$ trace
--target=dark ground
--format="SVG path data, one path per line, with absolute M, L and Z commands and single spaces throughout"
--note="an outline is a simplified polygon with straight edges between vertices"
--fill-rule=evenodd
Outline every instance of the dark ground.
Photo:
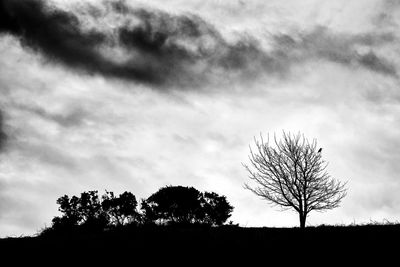
M 261 265 L 265 266 L 280 265 L 286 266 L 292 264 L 327 266 L 352 263 L 359 265 L 365 263 L 381 266 L 400 266 L 400 225 L 369 225 L 367 226 L 334 226 L 311 227 L 304 230 L 297 228 L 244 228 L 233 226 L 226 226 L 218 228 L 196 227 L 154 227 L 128 228 L 100 233 L 58 234 L 44 236 L 0 239 L 0 250 L 3 260 L 10 258 L 14 264 L 6 266 L 15 266 L 19 263 L 50 263 L 55 266 L 60 264 L 67 265 L 83 264 L 92 266 L 98 263 L 111 266 L 116 266 L 121 264 L 143 266 L 161 264 L 169 266 L 180 265 L 190 266 L 195 265 L 227 265 L 243 263 L 247 266 Z

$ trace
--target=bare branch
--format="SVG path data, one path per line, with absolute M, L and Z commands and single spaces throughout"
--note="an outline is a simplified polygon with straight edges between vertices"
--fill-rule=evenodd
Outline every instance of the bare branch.
M 296 135 L 283 131 L 281 140 L 277 139 L 276 134 L 274 134 L 273 143 L 269 143 L 269 134 L 266 142 L 260 133 L 260 140 L 254 139 L 255 146 L 254 151 L 249 145 L 250 151 L 249 157 L 250 165 L 242 164 L 247 171 L 250 179 L 254 181 L 257 186 L 253 187 L 246 183 L 244 187 L 266 200 L 271 204 L 282 207 L 284 209 L 293 209 L 299 213 L 301 227 L 305 227 L 305 221 L 308 214 L 311 210 L 322 211 L 332 209 L 338 207 L 341 201 L 346 195 L 346 184 L 332 178 L 326 171 L 328 163 L 324 161 L 318 148 L 316 138 L 309 142 L 302 134 L 298 133 Z

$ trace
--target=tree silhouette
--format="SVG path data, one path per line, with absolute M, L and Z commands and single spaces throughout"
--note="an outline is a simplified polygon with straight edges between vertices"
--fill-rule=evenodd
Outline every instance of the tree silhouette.
M 85 192 L 81 193 L 81 196 L 79 200 L 79 204 L 78 209 L 82 218 L 84 222 L 92 220 L 100 215 L 101 211 L 101 204 L 98 195 L 98 191 L 87 191 L 89 192 Z
M 102 229 L 108 224 L 108 220 L 107 216 L 103 211 L 101 203 L 98 195 L 98 191 L 94 190 L 95 191 L 90 191 L 81 193 L 79 200 L 79 204 L 78 209 L 80 213 L 82 220 L 81 224 L 89 228 L 95 228 Z
M 79 197 L 65 195 L 57 199 L 57 203 L 62 216 L 53 218 L 50 231 L 54 230 L 64 232 L 69 232 L 76 229 L 82 229 L 85 231 L 101 231 L 107 228 L 120 227 L 130 224 L 136 226 L 144 224 L 151 224 L 155 223 L 162 224 L 205 224 L 217 226 L 222 225 L 231 215 L 233 208 L 227 201 L 225 196 L 220 196 L 213 192 L 208 192 L 202 193 L 193 187 L 173 186 L 168 186 L 161 188 L 147 199 L 141 201 L 141 208 L 142 214 L 138 212 L 137 207 L 138 203 L 135 196 L 130 192 L 126 191 L 118 196 L 108 190 L 100 199 L 97 191 L 89 191 L 81 193 Z
M 79 210 L 80 200 L 78 197 L 74 196 L 70 199 L 68 195 L 65 195 L 59 198 L 58 198 L 56 202 L 59 206 L 59 211 L 64 214 L 63 215 L 62 217 L 54 217 L 52 221 L 53 227 L 54 228 L 70 228 L 77 225 L 81 222 L 82 219 L 81 214 Z
M 231 215 L 233 208 L 226 199 L 226 196 L 220 196 L 213 192 L 205 192 L 202 196 L 202 207 L 204 212 L 204 216 L 203 221 L 208 224 L 213 225 L 221 225 L 226 222 L 226 221 Z
M 265 199 L 272 204 L 280 206 L 284 209 L 294 209 L 299 215 L 300 225 L 301 229 L 305 227 L 308 214 L 312 211 L 322 211 L 332 209 L 338 207 L 341 201 L 346 195 L 346 191 L 345 184 L 331 177 L 326 170 L 327 164 L 322 158 L 321 149 L 317 151 L 317 143 L 315 139 L 310 143 L 301 133 L 295 135 L 283 133 L 283 138 L 279 141 L 274 136 L 274 142 L 270 144 L 269 140 L 264 141 L 261 135 L 261 140 L 255 139 L 256 152 L 250 148 L 250 166 L 243 164 L 249 174 L 249 178 L 259 184 L 255 188 L 245 183 L 245 188 L 250 190 L 257 195 Z
M 151 224 L 155 223 L 158 218 L 158 216 L 156 213 L 155 209 L 154 204 L 150 204 L 148 199 L 142 199 L 141 202 L 141 210 L 142 214 L 141 215 L 142 223 L 147 224 Z
M 138 222 L 139 218 L 139 214 L 137 211 L 137 201 L 135 196 L 130 192 L 125 191 L 125 192 L 116 197 L 113 192 L 106 191 L 106 194 L 102 198 L 102 203 L 101 203 L 103 210 L 109 217 L 110 222 L 115 225 L 120 226 L 129 223 Z
M 155 193 L 150 196 L 147 200 L 143 200 L 141 204 L 145 222 L 158 222 L 162 224 L 188 224 L 193 223 L 215 225 L 222 225 L 231 215 L 233 208 L 227 201 L 225 196 L 220 196 L 213 192 L 208 192 L 202 193 L 193 187 L 173 186 L 168 186 L 160 189 Z
M 59 206 L 59 210 L 63 215 L 60 217 L 53 217 L 52 224 L 53 229 L 62 229 L 67 230 L 79 226 L 85 227 L 86 229 L 101 230 L 108 226 L 118 226 L 133 222 L 137 222 L 139 218 L 139 215 L 136 209 L 137 205 L 136 197 L 131 192 L 125 192 L 116 197 L 113 192 L 106 191 L 106 194 L 100 199 L 98 195 L 98 191 L 88 191 L 80 194 L 80 197 L 74 196 L 70 197 L 65 195 L 57 199 L 57 203 Z
M 162 223 L 176 223 L 185 224 L 198 222 L 202 219 L 201 208 L 201 193 L 196 189 L 192 187 L 174 186 L 167 186 L 160 189 L 149 197 L 145 202 L 145 207 L 144 209 L 146 214 L 151 214 L 152 220 L 156 220 Z

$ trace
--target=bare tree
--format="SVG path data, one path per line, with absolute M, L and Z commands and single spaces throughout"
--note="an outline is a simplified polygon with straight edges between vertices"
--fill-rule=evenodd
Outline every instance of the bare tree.
M 300 223 L 300 227 L 305 228 L 307 216 L 311 211 L 324 211 L 338 207 L 341 201 L 346 195 L 346 184 L 332 178 L 326 171 L 327 163 L 322 159 L 321 148 L 317 149 L 317 142 L 315 138 L 311 143 L 300 133 L 296 135 L 283 132 L 282 140 L 278 141 L 275 135 L 272 143 L 265 141 L 261 135 L 260 140 L 255 139 L 255 151 L 250 146 L 250 156 L 249 154 L 250 165 L 243 164 L 249 174 L 249 178 L 259 184 L 255 187 L 251 187 L 249 184 L 245 184 L 245 188 L 250 190 L 257 195 L 265 199 L 271 204 L 281 206 L 284 210 L 289 209 L 294 209 L 299 215 Z

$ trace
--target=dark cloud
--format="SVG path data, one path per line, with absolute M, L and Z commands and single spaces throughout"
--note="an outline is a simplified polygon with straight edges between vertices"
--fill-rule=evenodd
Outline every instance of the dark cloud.
M 281 61 L 286 57 L 286 64 L 290 65 L 296 62 L 303 62 L 315 59 L 321 59 L 341 64 L 346 66 L 357 67 L 361 67 L 375 72 L 394 77 L 397 77 L 397 72 L 395 66 L 386 59 L 377 55 L 373 49 L 385 44 L 394 42 L 396 39 L 393 35 L 388 33 L 376 34 L 370 34 L 350 35 L 330 32 L 327 28 L 322 27 L 318 27 L 311 31 L 303 33 L 286 34 L 276 35 L 274 39 L 275 53 L 281 53 Z M 362 53 L 356 49 L 362 47 L 369 51 Z
M 87 111 L 79 107 L 58 113 L 46 111 L 45 109 L 38 106 L 30 106 L 14 104 L 13 106 L 19 109 L 30 113 L 40 117 L 46 120 L 51 121 L 61 126 L 69 128 L 70 127 L 76 127 L 82 125 L 84 121 L 89 115 Z
M 99 74 L 162 87 L 193 87 L 200 86 L 210 81 L 218 81 L 234 78 L 252 80 L 262 74 L 283 76 L 290 72 L 290 67 L 294 64 L 317 58 L 335 62 L 345 65 L 357 65 L 375 72 L 396 76 L 396 70 L 388 61 L 381 58 L 373 51 L 363 55 L 356 52 L 354 46 L 358 44 L 372 47 L 384 42 L 394 41 L 391 35 L 371 35 L 349 36 L 333 34 L 322 27 L 308 33 L 284 34 L 275 36 L 273 50 L 265 52 L 255 37 L 244 37 L 233 43 L 228 42 L 212 25 L 195 15 L 172 15 L 161 11 L 144 9 L 135 9 L 127 5 L 123 1 L 103 2 L 102 7 L 98 6 L 83 5 L 80 10 L 68 11 L 52 6 L 40 0 L 26 0 L 22 1 L 0 0 L 0 31 L 17 36 L 23 45 L 40 53 L 47 59 L 61 63 L 74 70 L 91 74 Z M 104 21 L 110 14 L 124 18 L 118 23 L 112 21 L 115 25 L 96 28 L 84 27 L 84 19 Z
M 262 52 L 254 40 L 242 40 L 235 44 L 228 44 L 217 30 L 197 16 L 191 15 L 174 16 L 159 11 L 130 8 L 122 2 L 113 2 L 107 6 L 106 13 L 101 15 L 102 10 L 91 7 L 87 14 L 98 17 L 112 12 L 126 17 L 135 22 L 116 26 L 112 33 L 99 30 L 83 30 L 78 14 L 51 6 L 39 0 L 27 0 L 23 1 L 1 0 L 0 9 L 0 30 L 18 37 L 23 45 L 43 54 L 48 59 L 59 62 L 75 70 L 84 71 L 88 73 L 94 73 L 162 86 L 179 85 L 196 85 L 202 83 L 219 70 L 239 72 L 250 69 L 254 70 L 258 67 L 274 69 L 276 65 L 271 58 Z M 121 50 L 124 54 L 123 60 L 117 61 L 103 52 L 104 48 Z
M 140 81 L 151 80 L 146 72 L 133 65 L 121 66 L 112 63 L 107 60 L 100 54 L 96 48 L 102 43 L 106 41 L 106 36 L 99 32 L 83 32 L 80 26 L 79 20 L 77 16 L 71 13 L 50 7 L 43 2 L 38 0 L 17 1 L 9 0 L 1 0 L 0 9 L 0 30 L 18 36 L 21 40 L 22 44 L 42 53 L 49 59 L 58 61 L 72 68 L 82 70 L 93 73 L 97 72 L 105 74 L 109 74 L 123 76 L 129 76 Z
M 70 155 L 57 146 L 49 144 L 42 143 L 38 143 L 26 141 L 21 141 L 15 146 L 24 158 L 26 156 L 27 162 L 32 163 L 40 162 L 40 163 L 61 168 L 66 169 L 70 171 L 74 171 L 79 169 L 78 159 L 72 155 Z
M 5 132 L 4 120 L 2 111 L 0 109 L 0 151 L 5 147 L 5 143 L 6 143 L 7 136 Z
M 378 57 L 375 53 L 371 52 L 367 53 L 367 54 L 360 56 L 358 60 L 361 65 L 373 71 L 385 74 L 392 76 L 397 76 L 397 72 L 396 69 L 393 64 L 392 64 L 386 60 Z

